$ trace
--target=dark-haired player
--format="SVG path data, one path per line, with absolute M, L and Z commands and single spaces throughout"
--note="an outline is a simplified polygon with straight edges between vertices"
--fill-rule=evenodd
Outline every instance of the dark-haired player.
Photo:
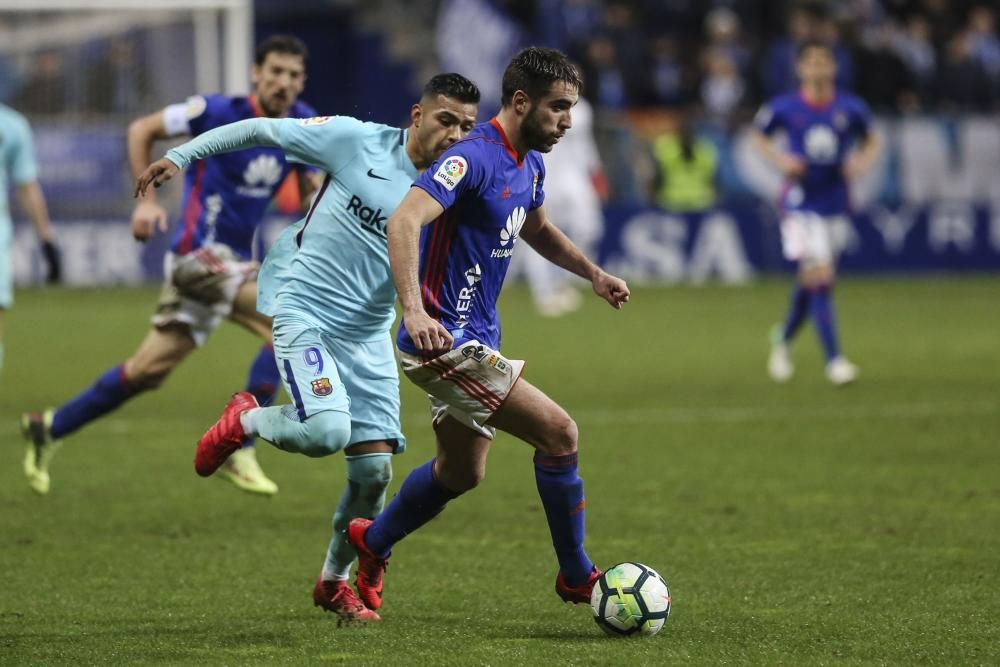
M 578 429 L 564 409 L 521 376 L 524 362 L 500 354 L 500 326 L 496 304 L 517 240 L 522 239 L 548 260 L 590 281 L 596 294 L 618 309 L 630 298 L 625 282 L 600 270 L 550 222 L 543 206 L 545 171 L 540 152 L 548 152 L 571 127 L 571 110 L 579 96 L 580 74 L 560 51 L 531 47 L 518 53 L 507 67 L 502 80 L 502 108 L 494 119 L 475 128 L 467 138 L 448 149 L 435 165 L 418 179 L 388 223 L 390 262 L 404 314 L 396 342 L 405 375 L 430 395 L 438 456 L 412 471 L 386 510 L 373 521 L 355 519 L 349 527 L 349 538 L 359 552 L 358 589 L 365 603 L 374 609 L 381 604 L 383 570 L 393 546 L 442 511 L 446 503 L 476 486 L 484 477 L 487 456 L 496 428 L 511 434 L 535 447 L 534 473 L 559 565 L 555 588 L 562 600 L 586 603 L 600 572 L 584 550 L 584 490 L 577 471 Z
M 877 136 L 871 131 L 869 110 L 861 99 L 835 88 L 836 62 L 832 50 L 820 42 L 808 42 L 799 47 L 796 67 L 802 88 L 797 92 L 777 97 L 762 108 L 757 117 L 754 143 L 763 156 L 784 175 L 787 181 L 782 198 L 781 238 L 784 256 L 798 264 L 798 277 L 785 322 L 774 329 L 768 367 L 771 378 L 779 383 L 789 380 L 794 372 L 790 351 L 791 341 L 802 323 L 810 316 L 820 339 L 826 359 L 826 376 L 834 385 L 843 385 L 856 380 L 858 369 L 840 351 L 832 296 L 836 257 L 830 229 L 835 224 L 848 224 L 850 212 L 849 183 L 869 169 L 877 156 L 879 148 Z M 781 148 L 768 137 L 780 130 L 786 134 L 786 148 Z
M 139 179 L 140 193 L 152 182 L 159 184 L 193 161 L 222 152 L 260 145 L 279 147 L 293 160 L 320 167 L 327 175 L 306 219 L 284 231 L 269 252 L 261 272 L 258 306 L 274 316 L 274 347 L 292 404 L 260 408 L 251 393 L 236 393 L 219 420 L 199 442 L 195 462 L 198 474 L 212 475 L 248 436 L 258 436 L 284 450 L 318 458 L 344 450 L 347 463 L 347 485 L 333 519 L 334 533 L 313 592 L 314 603 L 350 621 L 379 620 L 379 615 L 361 603 L 347 581 L 355 554 L 346 537 L 347 524 L 356 517 L 373 517 L 381 510 L 392 473 L 391 457 L 406 447 L 399 421 L 399 386 L 391 333 L 396 295 L 389 269 L 386 222 L 419 174 L 474 127 L 480 93 L 474 84 L 456 73 L 433 76 L 411 111 L 411 127 L 402 129 L 341 116 L 279 121 L 257 119 L 219 128 L 167 153 Z
M 186 178 L 179 228 L 165 262 L 165 281 L 151 330 L 130 358 L 106 371 L 92 386 L 55 410 L 24 414 L 21 428 L 29 443 L 24 467 L 30 485 L 41 494 L 49 491 L 49 463 L 61 439 L 114 409 L 140 393 L 160 386 L 168 376 L 226 317 L 266 340 L 250 368 L 248 388 L 263 404 L 272 401 L 280 381 L 271 344 L 271 320 L 255 309 L 257 264 L 252 257 L 252 240 L 276 191 L 292 168 L 277 148 L 257 148 L 202 161 Z M 251 74 L 255 92 L 247 96 L 201 95 L 131 122 L 128 132 L 128 151 L 132 173 L 137 177 L 149 166 L 151 147 L 156 140 L 183 135 L 196 135 L 243 118 L 314 117 L 314 109 L 297 100 L 305 84 L 306 47 L 295 37 L 276 34 L 259 44 Z M 223 471 L 225 477 L 246 491 L 270 495 L 277 492 L 277 485 L 261 471 L 250 440 L 237 456 L 232 457 Z M 138 202 L 132 217 L 132 232 L 136 239 L 147 241 L 157 230 L 166 231 L 167 215 L 151 190 Z M 305 202 L 315 188 L 307 170 L 299 169 L 299 186 Z

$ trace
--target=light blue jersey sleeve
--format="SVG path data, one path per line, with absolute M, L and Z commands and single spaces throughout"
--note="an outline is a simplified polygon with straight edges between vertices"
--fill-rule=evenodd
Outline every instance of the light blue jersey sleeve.
M 3 129 L 6 141 L 10 143 L 9 150 L 3 151 L 8 161 L 6 168 L 14 185 L 20 185 L 38 180 L 38 169 L 33 146 L 30 127 L 24 117 L 12 116 L 12 121 Z
M 303 119 L 285 119 L 280 122 L 279 131 L 280 145 L 290 160 L 319 167 L 334 176 L 354 159 L 365 139 L 365 124 L 357 119 L 346 116 L 323 116 Z
M 335 117 L 317 117 L 302 119 L 279 119 L 257 118 L 244 120 L 214 128 L 167 152 L 166 157 L 180 168 L 185 168 L 193 162 L 214 155 L 263 146 L 281 148 L 289 160 L 318 167 L 331 174 L 335 174 L 352 160 L 357 152 L 356 147 L 362 134 L 363 123 L 353 118 L 339 116 Z
M 201 160 L 214 155 L 242 150 L 248 148 L 265 146 L 270 147 L 280 147 L 278 136 L 278 126 L 282 121 L 277 119 L 255 118 L 224 125 L 207 131 L 187 142 L 166 152 L 166 158 L 181 168 L 185 168 L 195 161 Z

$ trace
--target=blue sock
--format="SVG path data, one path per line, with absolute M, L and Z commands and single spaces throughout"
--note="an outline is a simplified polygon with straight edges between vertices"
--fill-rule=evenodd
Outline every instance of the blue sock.
M 823 347 L 827 362 L 840 355 L 837 337 L 837 328 L 830 285 L 822 285 L 812 289 L 809 302 L 809 308 L 812 320 Z
M 576 586 L 586 582 L 594 566 L 583 547 L 585 529 L 584 516 L 584 496 L 583 481 L 578 475 L 577 454 L 549 456 L 536 453 L 534 459 L 536 483 L 545 512 L 561 572 L 567 584 Z
M 253 394 L 260 406 L 265 407 L 270 406 L 274 401 L 277 395 L 281 380 L 274 354 L 273 345 L 268 343 L 263 345 L 250 368 L 246 389 L 249 393 Z M 248 438 L 244 443 L 243 447 L 252 447 L 254 443 L 254 438 Z
M 124 373 L 124 366 L 120 365 L 110 369 L 100 376 L 94 385 L 84 391 L 75 398 L 58 408 L 54 415 L 50 433 L 52 438 L 57 439 L 69 434 L 90 422 L 117 408 L 143 390 L 130 384 Z
M 793 291 L 786 319 L 782 329 L 782 341 L 786 343 L 790 342 L 801 325 L 804 321 L 809 311 L 810 293 L 806 288 L 797 283 Z
M 376 555 L 387 557 L 393 545 L 438 515 L 449 501 L 461 495 L 444 487 L 437 479 L 433 471 L 435 458 L 411 471 L 404 481 L 399 492 L 371 525 L 365 535 L 365 543 Z

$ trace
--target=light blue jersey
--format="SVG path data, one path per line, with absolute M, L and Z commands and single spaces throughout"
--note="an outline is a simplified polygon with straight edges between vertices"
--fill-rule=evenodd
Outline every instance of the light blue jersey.
M 9 107 L 0 104 L 0 309 L 9 308 L 13 302 L 12 276 L 13 272 L 11 251 L 13 234 L 8 197 L 8 192 L 14 187 L 37 180 L 37 165 L 34 154 L 31 132 L 29 125 L 23 116 Z
M 381 440 L 392 443 L 396 454 L 406 448 L 399 422 L 398 374 L 389 330 L 395 318 L 395 293 L 388 257 L 386 223 L 419 174 L 406 152 L 407 130 L 341 117 L 319 117 L 307 119 L 252 119 L 216 128 L 167 153 L 169 159 L 183 168 L 195 159 L 252 145 L 281 147 L 288 159 L 318 167 L 327 174 L 322 186 L 314 197 L 307 216 L 284 231 L 270 249 L 258 278 L 258 310 L 274 318 L 274 349 L 285 387 L 293 401 L 275 421 L 284 424 L 291 415 L 297 424 L 307 424 L 317 414 L 349 413 L 351 428 L 348 444 Z M 277 443 L 282 435 L 259 430 L 264 438 Z
M 345 117 L 321 117 L 305 119 L 251 119 L 212 131 L 168 153 L 167 157 L 184 168 L 193 160 L 221 151 L 237 150 L 248 145 L 278 145 L 290 160 L 318 167 L 327 174 L 322 186 L 315 196 L 305 219 L 283 232 L 269 252 L 259 277 L 258 306 L 264 314 L 293 316 L 347 340 L 368 341 L 382 337 L 390 328 L 395 317 L 394 306 L 396 296 L 388 259 L 386 222 L 419 174 L 406 152 L 407 130 Z
M 394 304 L 396 297 L 388 258 L 386 222 L 406 194 L 419 172 L 405 151 L 407 130 L 361 121 L 345 116 L 301 120 L 283 119 L 279 128 L 279 143 L 290 159 L 322 168 L 327 175 L 301 228 L 286 230 L 286 237 L 264 263 L 286 261 L 284 254 L 291 251 L 290 269 L 279 281 L 270 279 L 283 274 L 265 269 L 258 287 L 264 303 L 274 293 L 276 312 L 294 313 L 343 338 L 359 341 L 375 340 L 389 330 L 395 318 Z

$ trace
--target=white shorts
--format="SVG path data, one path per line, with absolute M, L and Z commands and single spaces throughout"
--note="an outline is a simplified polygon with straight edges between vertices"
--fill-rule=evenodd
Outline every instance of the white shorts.
M 797 211 L 787 214 L 780 223 L 783 255 L 786 259 L 808 265 L 828 265 L 836 261 L 831 232 L 832 225 L 841 223 L 843 216 L 824 217 L 816 213 L 804 211 Z
M 473 430 L 491 439 L 495 436 L 495 429 L 485 424 L 503 403 L 520 377 L 525 364 L 524 360 L 509 360 L 498 352 L 476 341 L 470 341 L 428 362 L 421 357 L 397 350 L 400 363 L 405 375 L 416 385 L 427 392 L 431 401 L 432 423 L 436 426 L 446 417 L 451 417 Z
M 222 244 L 210 244 L 184 255 L 177 255 L 169 251 L 164 259 L 164 270 L 165 280 L 160 296 L 157 311 L 152 320 L 153 326 L 162 327 L 175 323 L 182 323 L 189 327 L 196 345 L 201 346 L 222 320 L 230 314 L 238 291 L 243 284 L 256 279 L 259 266 L 256 262 L 241 260 L 232 249 Z

